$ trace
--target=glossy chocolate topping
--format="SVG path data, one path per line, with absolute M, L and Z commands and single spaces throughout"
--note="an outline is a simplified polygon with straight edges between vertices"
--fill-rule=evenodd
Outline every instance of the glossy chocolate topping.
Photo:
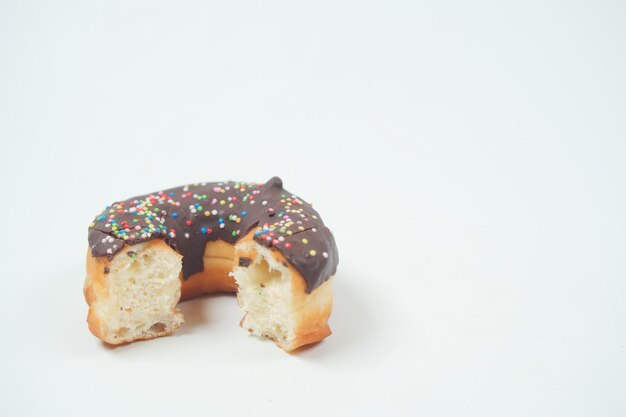
M 107 206 L 90 226 L 88 237 L 92 255 L 97 257 L 104 256 L 111 258 L 127 244 L 131 245 L 154 239 L 162 239 L 171 247 L 183 256 L 182 271 L 184 280 L 203 270 L 203 256 L 206 242 L 220 240 L 234 244 L 253 230 L 254 240 L 263 245 L 280 251 L 305 279 L 309 293 L 335 273 L 338 263 L 338 253 L 333 235 L 310 204 L 283 189 L 281 178 L 275 177 L 264 184 L 237 182 L 222 182 L 194 184 L 136 197 Z

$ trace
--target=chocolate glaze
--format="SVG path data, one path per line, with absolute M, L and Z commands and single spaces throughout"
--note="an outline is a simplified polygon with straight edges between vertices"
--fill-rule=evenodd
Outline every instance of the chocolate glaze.
M 178 187 L 117 202 L 105 208 L 89 227 L 88 239 L 92 256 L 113 258 L 126 244 L 131 245 L 155 239 L 161 239 L 183 256 L 182 265 L 183 280 L 204 270 L 203 257 L 206 242 L 220 240 L 234 244 L 252 231 L 254 240 L 260 244 L 280 251 L 305 279 L 308 294 L 336 273 L 338 262 L 338 252 L 333 235 L 310 204 L 283 189 L 281 178 L 274 177 L 266 183 L 224 182 L 202 183 Z

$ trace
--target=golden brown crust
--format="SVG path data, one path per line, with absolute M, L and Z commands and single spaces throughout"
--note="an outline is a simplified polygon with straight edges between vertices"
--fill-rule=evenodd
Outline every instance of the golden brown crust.
M 294 290 L 295 304 L 302 306 L 303 313 L 299 324 L 295 331 L 296 337 L 293 339 L 288 347 L 283 349 L 290 351 L 305 345 L 317 342 L 331 335 L 331 330 L 328 324 L 328 320 L 332 312 L 332 290 L 331 288 L 332 280 L 328 280 L 312 293 L 308 295 L 299 289 L 295 289 L 296 285 L 294 285 Z M 316 300 L 307 300 L 306 297 L 312 297 Z
M 105 258 L 98 258 L 91 256 L 91 252 L 88 248 L 86 259 L 86 277 L 83 292 L 89 308 L 87 319 L 88 327 L 91 333 L 102 340 L 105 340 L 105 332 L 102 331 L 101 324 L 91 307 L 98 297 L 108 298 L 107 286 L 104 272 L 105 268 L 110 268 L 111 262 Z

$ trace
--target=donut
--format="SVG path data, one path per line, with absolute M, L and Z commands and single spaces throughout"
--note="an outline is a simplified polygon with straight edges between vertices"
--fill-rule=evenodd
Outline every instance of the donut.
M 84 293 L 89 308 L 87 321 L 90 332 L 106 343 L 115 345 L 172 334 L 185 321 L 177 303 L 205 294 L 217 292 L 236 292 L 238 304 L 245 313 L 239 325 L 250 333 L 273 340 L 277 346 L 287 351 L 322 340 L 331 334 L 328 321 L 332 308 L 332 282 L 338 266 L 338 253 L 334 237 L 312 206 L 298 196 L 285 190 L 281 178 L 274 177 L 265 183 L 227 181 L 191 184 L 144 195 L 113 203 L 102 211 L 89 226 Z

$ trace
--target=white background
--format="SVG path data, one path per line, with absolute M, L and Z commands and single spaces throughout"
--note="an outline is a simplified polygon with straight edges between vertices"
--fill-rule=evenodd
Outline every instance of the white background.
M 47 2 L 0 0 L 0 266 L 0 416 L 323 416 L 626 416 L 626 196 L 626 8 L 623 2 L 390 2 L 187 1 Z M 238 328 L 241 315 L 233 296 L 208 297 L 182 304 L 187 322 L 175 336 L 109 349 L 88 332 L 82 289 L 88 223 L 108 202 L 189 182 L 234 179 L 263 181 L 281 175 L 287 188 L 313 202 L 335 234 L 340 250 L 331 338 L 292 356 Z

